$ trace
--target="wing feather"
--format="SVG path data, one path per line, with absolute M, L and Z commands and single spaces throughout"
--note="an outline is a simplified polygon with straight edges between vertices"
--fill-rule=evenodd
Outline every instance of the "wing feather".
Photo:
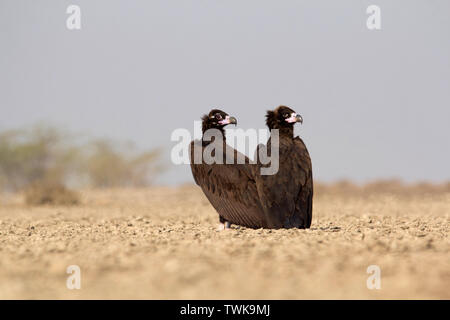
M 198 164 L 192 163 L 196 152 L 203 152 L 203 148 L 200 141 L 193 141 L 191 144 L 191 168 L 196 184 L 199 185 L 212 205 L 221 216 L 231 223 L 253 228 L 266 227 L 264 216 L 264 212 L 260 204 L 254 176 L 248 158 L 244 156 L 246 160 L 246 164 L 226 164 L 226 160 L 230 157 L 234 157 L 233 162 L 239 154 L 236 150 L 225 144 L 224 164 L 207 164 L 202 162 Z M 197 159 L 201 159 L 201 157 L 197 154 Z

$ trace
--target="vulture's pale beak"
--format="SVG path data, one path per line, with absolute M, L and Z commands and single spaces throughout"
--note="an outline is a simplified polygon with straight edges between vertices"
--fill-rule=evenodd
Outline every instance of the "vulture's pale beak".
M 293 123 L 300 122 L 301 124 L 303 123 L 303 119 L 299 114 L 293 113 L 292 113 L 290 117 L 285 120 L 285 121 L 289 123 Z
M 233 124 L 237 125 L 237 119 L 235 117 L 225 116 L 227 117 L 223 120 L 219 121 L 220 124 L 224 125 Z

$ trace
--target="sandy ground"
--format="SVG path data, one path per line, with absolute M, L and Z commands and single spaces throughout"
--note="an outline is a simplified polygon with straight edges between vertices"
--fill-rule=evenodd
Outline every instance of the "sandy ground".
M 0 299 L 45 299 L 49 298 L 78 299 L 108 298 L 129 299 L 254 299 L 351 298 L 355 299 L 414 298 L 450 298 L 450 277 L 449 230 L 450 194 L 421 197 L 397 197 L 393 195 L 380 195 L 366 198 L 323 195 L 315 198 L 312 228 L 308 230 L 254 230 L 237 227 L 223 232 L 216 231 L 217 215 L 197 187 L 186 186 L 177 189 L 157 188 L 137 190 L 83 191 L 82 205 L 75 207 L 27 207 L 21 204 L 20 198 L 3 198 L 0 210 Z M 66 286 L 68 265 L 78 265 L 81 270 L 81 290 L 69 290 Z M 366 272 L 368 265 L 378 265 L 381 271 L 381 289 L 368 290 L 366 281 L 369 276 Z

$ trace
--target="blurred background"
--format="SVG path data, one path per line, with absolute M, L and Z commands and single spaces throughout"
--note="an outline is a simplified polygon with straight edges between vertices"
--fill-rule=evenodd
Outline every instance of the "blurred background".
M 450 3 L 443 0 L 421 1 L 281 1 L 143 1 L 47 1 L 1 0 L 0 8 L 0 187 L 4 191 L 39 190 L 46 186 L 44 195 L 30 191 L 29 202 L 51 202 L 45 194 L 62 193 L 67 202 L 76 202 L 68 190 L 83 188 L 141 187 L 151 185 L 179 185 L 193 182 L 188 165 L 175 166 L 170 162 L 171 132 L 179 127 L 193 131 L 193 122 L 216 106 L 237 117 L 241 128 L 264 128 L 264 112 L 281 104 L 289 105 L 303 116 L 305 122 L 295 130 L 305 141 L 311 154 L 316 181 L 349 188 L 352 183 L 378 185 L 381 189 L 406 183 L 412 186 L 448 188 L 450 155 L 450 107 L 450 22 L 448 18 Z M 366 9 L 371 3 L 381 7 L 381 30 L 368 31 Z M 68 30 L 66 9 L 71 3 L 81 7 L 81 30 Z
M 449 245 L 450 211 L 450 1 L 446 0 L 281 0 L 39 0 L 0 0 L 0 299 L 337 299 L 449 299 L 450 275 Z M 229 231 L 217 232 L 217 213 L 193 180 L 189 165 L 174 165 L 171 161 L 171 134 L 180 127 L 194 132 L 194 123 L 215 106 L 238 118 L 238 129 L 265 129 L 265 112 L 281 104 L 288 105 L 302 115 L 305 123 L 294 130 L 305 141 L 312 158 L 314 177 L 314 211 L 311 229 L 254 230 L 233 225 Z M 368 290 L 366 270 L 373 265 L 380 266 L 382 278 L 381 290 Z M 366 28 L 368 5 L 378 5 L 381 10 L 381 31 Z M 81 11 L 81 30 L 67 29 L 67 7 L 77 4 Z M 67 267 L 80 266 L 83 290 L 69 290 Z

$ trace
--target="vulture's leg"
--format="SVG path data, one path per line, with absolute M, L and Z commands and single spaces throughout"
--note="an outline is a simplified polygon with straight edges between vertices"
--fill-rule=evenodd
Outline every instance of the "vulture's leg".
M 218 230 L 221 231 L 226 229 L 230 229 L 231 225 L 231 223 L 223 218 L 224 217 L 219 216 L 219 219 L 220 223 L 218 227 Z

